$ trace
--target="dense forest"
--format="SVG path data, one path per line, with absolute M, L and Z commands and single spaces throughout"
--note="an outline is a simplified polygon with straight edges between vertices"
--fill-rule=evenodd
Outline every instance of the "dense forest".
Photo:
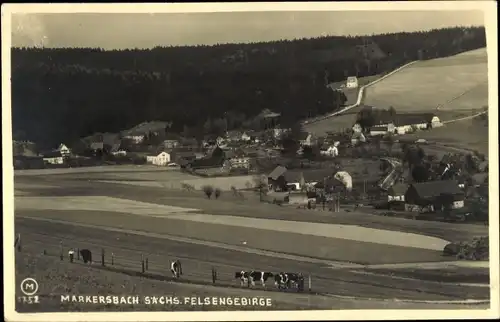
M 82 137 L 98 132 L 118 132 L 145 121 L 159 120 L 172 122 L 171 131 L 176 132 L 202 128 L 207 120 L 230 116 L 240 122 L 228 122 L 237 126 L 250 120 L 265 109 L 280 113 L 289 120 L 319 115 L 339 108 L 345 103 L 345 96 L 326 87 L 327 83 L 345 80 L 347 76 L 368 76 L 387 72 L 412 60 L 442 57 L 486 46 L 484 27 L 462 28 L 457 27 L 426 32 L 385 34 L 366 37 L 330 37 L 246 44 L 222 44 L 213 46 L 159 47 L 149 50 L 138 49 L 107 51 L 96 48 L 12 48 L 12 107 L 14 138 L 32 140 L 45 147 L 54 146 L 62 142 L 72 143 Z

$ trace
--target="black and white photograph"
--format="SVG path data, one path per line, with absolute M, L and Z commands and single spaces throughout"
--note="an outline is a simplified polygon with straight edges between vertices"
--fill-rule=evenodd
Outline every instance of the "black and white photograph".
M 12 321 L 171 320 L 305 320 L 423 318 L 429 317 L 498 318 L 498 98 L 496 2 L 490 1 L 370 2 L 283 3 L 127 4 L 12 4 L 2 5 L 2 123 L 5 318 Z

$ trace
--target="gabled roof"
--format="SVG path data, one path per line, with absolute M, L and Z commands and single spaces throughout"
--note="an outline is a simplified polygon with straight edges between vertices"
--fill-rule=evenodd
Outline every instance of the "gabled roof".
M 411 184 L 415 190 L 421 198 L 432 198 L 440 196 L 442 194 L 448 194 L 457 195 L 463 193 L 458 186 L 458 181 L 454 180 L 435 180 L 437 181 L 432 181 L 421 183 L 417 183 Z
M 286 167 L 281 166 L 277 166 L 268 176 L 268 178 L 270 178 L 273 180 L 277 180 L 280 176 L 284 175 L 287 171 Z
M 302 176 L 306 182 L 323 182 L 327 178 L 332 177 L 335 170 L 326 168 L 327 169 L 320 169 L 300 171 L 287 171 L 285 174 L 285 180 L 288 182 L 299 182 Z

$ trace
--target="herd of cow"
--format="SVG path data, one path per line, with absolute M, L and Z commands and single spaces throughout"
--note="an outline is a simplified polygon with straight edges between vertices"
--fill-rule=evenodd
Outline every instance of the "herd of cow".
M 295 288 L 301 291 L 304 289 L 304 276 L 300 273 L 287 273 L 283 272 L 277 273 L 258 271 L 241 271 L 235 273 L 235 278 L 239 279 L 242 286 L 246 285 L 248 288 L 250 285 L 255 286 L 255 281 L 260 281 L 262 286 L 265 287 L 265 284 L 268 279 L 274 277 L 274 285 L 279 289 L 286 289 Z
M 264 288 L 267 280 L 274 277 L 274 284 L 279 290 L 286 289 L 295 288 L 300 291 L 303 291 L 304 287 L 304 276 L 300 273 L 286 273 L 284 272 L 276 273 L 260 271 L 239 271 L 235 273 L 235 278 L 240 280 L 242 286 L 248 286 L 246 287 L 255 286 L 255 281 L 259 281 Z M 170 269 L 173 277 L 178 279 L 183 274 L 182 269 L 182 263 L 178 260 L 173 260 L 170 265 Z M 81 249 L 79 252 L 85 264 L 86 263 L 92 263 L 92 252 L 87 249 Z M 70 260 L 73 261 L 74 251 L 70 250 L 69 252 Z

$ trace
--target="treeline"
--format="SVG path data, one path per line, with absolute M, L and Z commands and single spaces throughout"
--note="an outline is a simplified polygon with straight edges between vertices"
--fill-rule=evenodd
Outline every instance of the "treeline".
M 62 48 L 56 49 L 12 48 L 12 109 L 14 131 L 44 146 L 57 144 L 62 141 L 70 143 L 81 137 L 97 132 L 113 132 L 125 129 L 147 120 L 173 121 L 172 132 L 180 132 L 190 128 L 202 128 L 207 119 L 221 118 L 228 111 L 240 120 L 235 125 L 250 120 L 264 109 L 282 113 L 287 119 L 296 119 L 323 114 L 339 108 L 346 102 L 345 95 L 326 89 L 325 84 L 344 80 L 348 75 L 366 76 L 384 73 L 412 60 L 442 57 L 485 46 L 485 28 L 449 28 L 427 32 L 386 34 L 366 38 L 356 37 L 330 37 L 249 44 L 226 44 L 214 46 L 179 47 L 160 47 L 149 50 L 104 51 L 98 48 Z

